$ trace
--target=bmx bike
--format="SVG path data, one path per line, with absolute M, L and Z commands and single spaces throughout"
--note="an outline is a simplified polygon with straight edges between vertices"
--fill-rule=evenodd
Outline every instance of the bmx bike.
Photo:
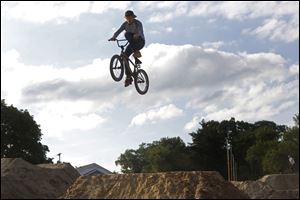
M 141 67 L 142 62 L 137 58 L 136 57 L 134 62 L 129 58 L 127 56 L 124 51 L 124 49 L 128 44 L 129 43 L 126 39 L 122 39 L 120 40 L 116 39 L 117 45 L 121 48 L 121 52 L 119 56 L 118 54 L 112 56 L 111 60 L 110 61 L 110 73 L 113 80 L 117 82 L 121 81 L 124 75 L 125 68 L 127 68 L 130 75 L 134 80 L 134 84 L 136 89 L 138 93 L 142 95 L 146 94 L 149 88 L 149 79 L 147 74 Z M 120 42 L 125 42 L 126 40 L 126 43 L 121 45 Z M 133 66 L 133 70 L 131 69 L 130 64 Z

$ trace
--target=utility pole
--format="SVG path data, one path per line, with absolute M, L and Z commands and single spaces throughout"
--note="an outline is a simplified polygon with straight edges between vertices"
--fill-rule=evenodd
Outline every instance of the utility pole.
M 228 181 L 236 181 L 237 179 L 237 164 L 235 160 L 234 155 L 232 151 L 232 146 L 230 138 L 230 135 L 232 132 L 230 129 L 227 133 L 226 141 L 227 157 L 227 165 Z
M 231 145 L 229 140 L 231 131 L 229 131 L 231 130 L 227 131 L 226 143 L 227 155 L 227 169 L 228 177 L 228 181 L 232 180 L 232 174 L 231 159 Z
M 59 156 L 59 161 L 58 159 L 57 163 L 61 163 L 61 157 L 60 157 L 62 153 L 58 153 L 57 156 Z
M 231 152 L 232 158 L 231 156 L 232 160 L 232 164 L 231 162 L 232 166 L 232 180 L 235 181 L 235 161 L 234 156 L 232 152 L 232 148 L 231 150 Z
M 235 160 L 235 181 L 239 180 L 237 178 L 237 162 Z
M 231 181 L 236 179 L 236 175 L 235 170 L 236 170 L 236 166 L 233 153 L 232 150 L 232 146 L 230 138 L 230 134 L 233 132 L 230 130 L 228 131 L 227 132 L 226 142 L 227 156 L 227 167 L 228 177 L 228 181 Z

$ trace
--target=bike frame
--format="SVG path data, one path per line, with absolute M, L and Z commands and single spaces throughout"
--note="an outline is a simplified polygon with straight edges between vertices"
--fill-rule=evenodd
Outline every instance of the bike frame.
M 129 73 L 130 71 L 131 76 L 133 76 L 138 72 L 136 71 L 140 68 L 140 64 L 137 63 L 137 59 L 139 61 L 136 57 L 135 59 L 135 63 L 128 57 L 127 56 L 124 51 L 124 48 L 130 43 L 125 39 L 118 40 L 117 38 L 116 42 L 117 41 L 118 48 L 119 47 L 121 48 L 121 52 L 120 56 L 123 60 L 125 58 L 128 62 L 128 66 L 124 66 L 124 67 L 128 67 L 129 69 Z M 132 71 L 129 65 L 130 65 L 129 63 L 130 62 L 134 67 L 134 71 L 132 73 Z M 121 46 L 119 42 L 122 41 L 120 42 L 125 41 L 127 41 L 126 44 L 122 45 Z

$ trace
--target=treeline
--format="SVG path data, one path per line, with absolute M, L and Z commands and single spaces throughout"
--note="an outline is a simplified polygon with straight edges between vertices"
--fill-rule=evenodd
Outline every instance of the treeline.
M 121 166 L 121 171 L 125 173 L 143 173 L 154 172 L 177 171 L 207 170 L 212 171 L 219 171 L 223 177 L 227 178 L 227 151 L 226 138 L 231 145 L 235 160 L 238 180 L 254 180 L 266 174 L 283 173 L 294 173 L 299 171 L 299 113 L 294 118 L 295 126 L 291 127 L 280 125 L 270 121 L 262 121 L 251 123 L 241 121 L 237 121 L 233 118 L 229 120 L 219 121 L 201 121 L 199 129 L 189 134 L 192 138 L 192 142 L 186 145 L 181 138 L 177 137 L 173 138 L 163 138 L 148 144 L 142 143 L 137 150 L 130 149 L 121 154 L 115 164 Z
M 29 113 L 27 110 L 20 110 L 12 105 L 9 106 L 6 104 L 4 98 L 1 101 L 1 158 L 22 158 L 27 161 L 33 164 L 52 163 L 52 158 L 47 158 L 46 154 L 49 150 L 48 146 L 41 143 L 42 135 L 40 127 Z

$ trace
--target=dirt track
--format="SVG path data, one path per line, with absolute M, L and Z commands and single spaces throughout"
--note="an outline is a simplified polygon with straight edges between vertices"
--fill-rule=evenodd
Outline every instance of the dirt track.
M 170 198 L 179 199 L 202 198 L 241 199 L 248 198 L 285 199 L 290 198 L 299 199 L 299 175 L 293 174 L 267 175 L 256 181 L 232 182 L 226 181 L 218 172 L 210 171 L 182 172 L 153 173 L 137 174 L 119 174 L 88 176 L 80 176 L 78 172 L 69 163 L 57 164 L 33 165 L 21 159 L 6 158 L 1 160 L 1 199 L 7 198 L 16 199 L 20 198 L 33 199 L 74 198 L 101 198 L 124 199 L 144 199 L 151 198 L 155 199 L 162 198 L 166 199 Z
M 127 199 L 159 199 L 161 198 L 166 199 L 173 198 L 171 199 L 215 198 L 236 199 L 247 198 L 249 197 L 240 191 L 230 183 L 224 180 L 222 176 L 217 172 L 203 171 L 205 172 L 176 172 L 160 173 L 138 174 L 101 175 L 90 177 L 80 177 L 68 190 L 62 198 L 92 198 Z
M 271 175 L 267 175 L 256 181 L 231 182 L 242 191 L 243 191 L 248 194 L 251 199 L 299 199 L 299 175 L 295 174 L 275 174 Z

